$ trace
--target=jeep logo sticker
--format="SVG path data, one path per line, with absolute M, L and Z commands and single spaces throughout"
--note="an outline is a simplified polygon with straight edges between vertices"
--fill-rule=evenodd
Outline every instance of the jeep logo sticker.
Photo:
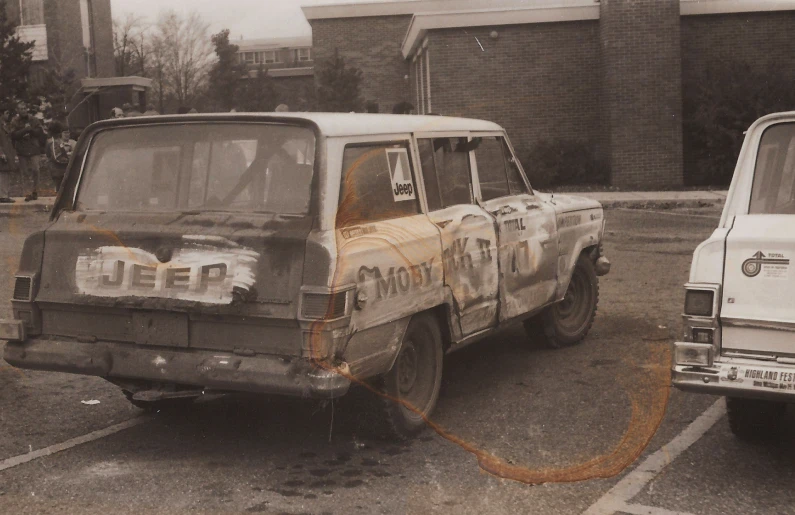
M 107 246 L 88 250 L 78 256 L 75 272 L 75 284 L 80 294 L 104 297 L 118 297 L 133 296 L 167 298 L 218 304 L 232 303 L 232 293 L 235 288 L 250 289 L 254 284 L 258 254 L 251 250 L 237 247 L 225 249 L 203 246 L 175 249 L 169 262 L 161 263 L 154 254 L 142 249 L 117 246 Z
M 399 149 L 386 149 L 387 156 L 390 170 L 390 176 L 392 184 L 392 190 L 393 198 L 395 202 L 411 200 L 415 200 L 415 189 L 412 178 L 408 158 L 407 149 L 401 148 Z

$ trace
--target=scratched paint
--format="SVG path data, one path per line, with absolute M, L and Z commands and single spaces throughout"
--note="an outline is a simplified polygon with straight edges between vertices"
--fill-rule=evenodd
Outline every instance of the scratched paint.
M 75 271 L 75 283 L 78 293 L 102 297 L 119 297 L 136 296 L 186 300 L 212 304 L 230 304 L 233 299 L 233 292 L 237 289 L 248 291 L 254 285 L 258 253 L 242 247 L 223 249 L 195 244 L 174 250 L 168 263 L 161 263 L 154 254 L 139 248 L 115 246 L 105 246 L 94 249 L 87 249 L 78 256 Z

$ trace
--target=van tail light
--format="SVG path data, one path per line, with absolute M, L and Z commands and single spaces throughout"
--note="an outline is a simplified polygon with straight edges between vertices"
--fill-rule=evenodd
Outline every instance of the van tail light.
M 29 276 L 16 276 L 15 280 L 15 284 L 13 292 L 13 300 L 22 301 L 31 301 L 33 296 L 32 290 L 33 288 L 33 278 Z
M 714 315 L 714 308 L 715 292 L 711 290 L 705 290 L 689 289 L 686 291 L 685 304 L 685 315 L 690 316 L 710 317 Z

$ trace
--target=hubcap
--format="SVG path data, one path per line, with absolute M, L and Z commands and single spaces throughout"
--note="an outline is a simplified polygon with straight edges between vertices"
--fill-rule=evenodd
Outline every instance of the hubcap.
M 557 304 L 555 308 L 558 321 L 573 330 L 577 329 L 588 319 L 588 303 L 589 289 L 586 277 L 576 269 L 575 270 L 563 300 Z
M 417 379 L 417 367 L 418 363 L 416 350 L 411 340 L 404 343 L 398 361 L 398 385 L 400 393 L 404 395 L 409 393 L 412 389 Z

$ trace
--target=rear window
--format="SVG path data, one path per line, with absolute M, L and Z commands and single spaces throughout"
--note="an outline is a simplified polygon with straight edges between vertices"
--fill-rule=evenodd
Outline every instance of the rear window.
M 776 125 L 767 129 L 762 136 L 755 169 L 749 213 L 754 214 L 795 214 L 795 124 L 790 123 Z
M 183 210 L 260 212 L 280 214 L 307 214 L 309 209 L 315 150 L 315 137 L 313 131 L 301 127 L 267 124 L 200 123 L 185 125 L 167 125 L 111 129 L 99 133 L 92 141 L 77 198 L 77 210 L 126 211 L 179 211 Z

